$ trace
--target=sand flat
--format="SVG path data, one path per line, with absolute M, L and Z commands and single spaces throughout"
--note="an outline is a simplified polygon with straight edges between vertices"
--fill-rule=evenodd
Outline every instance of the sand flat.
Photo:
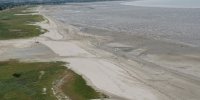
M 66 41 L 67 42 L 63 41 L 43 41 L 41 42 L 50 48 L 56 53 L 60 56 L 83 56 L 88 57 L 86 56 L 91 57 L 93 56 L 93 55 L 89 53 L 77 45 L 75 43 Z
M 111 94 L 123 97 L 128 99 L 143 100 L 147 99 L 148 97 L 148 100 L 158 100 L 158 99 L 153 93 L 150 89 L 143 84 L 139 82 L 135 81 L 135 84 L 133 80 L 133 82 L 127 82 L 131 80 L 128 80 L 126 80 L 130 78 L 131 79 L 131 77 L 127 75 L 127 73 L 123 69 L 116 65 L 104 59 L 85 58 L 71 58 L 67 59 L 64 59 L 64 61 L 66 61 L 70 63 L 69 66 L 69 68 L 73 69 L 73 70 L 82 75 L 94 86 L 100 90 L 102 90 L 107 93 L 111 93 Z
M 51 60 L 64 61 L 69 63 L 68 67 L 84 77 L 87 81 L 87 83 L 97 90 L 102 92 L 109 96 L 111 100 L 199 100 L 200 96 L 200 65 L 199 28 L 199 9 L 169 9 L 163 8 L 157 9 L 153 8 L 139 7 L 121 5 L 120 2 L 98 2 L 94 3 L 85 3 L 49 6 L 47 5 L 38 7 L 36 10 L 48 20 L 36 24 L 48 30 L 48 32 L 40 36 L 35 38 L 11 40 L 0 41 L 0 60 L 12 58 L 15 59 L 28 59 L 40 61 L 43 60 Z
M 149 10 L 159 16 L 154 16 L 156 19 L 147 19 L 153 15 L 147 17 L 149 9 L 125 6 L 120 6 L 123 9 L 101 10 L 119 6 L 118 5 L 116 2 L 95 3 L 91 10 L 91 3 L 86 3 L 77 5 L 75 4 L 71 4 L 59 6 L 44 6 L 40 8 L 40 14 L 44 15 L 46 18 L 55 22 L 47 28 L 52 29 L 52 26 L 58 31 L 51 31 L 55 34 L 62 35 L 62 39 L 53 40 L 51 39 L 41 39 L 40 42 L 44 44 L 61 57 L 59 60 L 69 62 L 69 67 L 76 72 L 82 75 L 87 80 L 88 84 L 110 96 L 111 99 L 120 100 L 177 100 L 197 100 L 200 98 L 199 94 L 200 90 L 200 80 L 198 76 L 199 68 L 199 58 L 196 54 L 200 54 L 198 44 L 196 45 L 194 41 L 188 42 L 192 37 L 196 41 L 197 37 L 192 36 L 198 36 L 194 30 L 194 35 L 187 38 L 186 32 L 185 28 L 186 23 L 191 27 L 193 20 L 189 20 L 181 26 L 180 27 L 178 22 L 185 18 L 180 18 L 177 22 L 178 27 L 171 27 L 166 19 L 176 11 L 164 17 L 156 18 L 162 15 L 162 10 L 166 12 L 173 12 L 169 9 L 160 9 L 158 11 L 153 8 Z M 174 35 L 174 31 L 184 28 L 184 35 L 180 35 L 180 32 Z M 166 39 L 163 38 L 163 34 L 171 36 L 175 41 Z M 181 16 L 187 9 L 177 10 Z M 124 13 L 119 19 L 118 15 L 119 11 L 128 11 L 128 12 L 119 12 Z M 142 12 L 131 13 L 133 8 L 137 8 L 133 10 L 139 10 Z M 94 22 L 95 18 L 101 19 L 101 21 Z M 155 24 L 155 20 L 160 20 L 163 18 L 166 20 L 159 21 Z M 189 65 L 189 70 L 186 69 L 184 65 Z M 47 33 L 50 37 L 54 37 L 53 35 Z M 99 39 L 98 36 L 99 36 L 106 39 Z M 171 55 L 178 55 L 177 57 L 169 56 Z M 161 33 L 152 34 L 155 32 L 161 32 Z M 153 22 L 155 26 L 150 26 Z M 105 16 L 99 16 L 96 11 L 101 15 Z M 145 32 L 141 31 L 144 27 Z M 129 34 L 130 30 L 134 33 Z M 123 19 L 121 17 L 126 17 L 126 19 Z M 162 28 L 166 28 L 162 32 Z M 187 45 L 189 44 L 195 45 L 196 46 Z M 196 73 L 192 73 L 195 69 Z M 190 15 L 185 17 L 190 18 Z M 141 19 L 138 22 L 137 18 Z M 142 34 L 137 35 L 138 32 Z M 182 40 L 178 42 L 175 40 Z M 127 22 L 126 25 L 123 21 Z M 66 10 L 60 10 L 62 9 L 68 9 Z M 198 12 L 196 9 L 194 12 Z M 74 10 L 77 13 L 73 13 Z M 116 17 L 110 15 L 116 15 Z M 134 18 L 132 20 L 128 18 Z M 105 21 L 109 19 L 111 21 Z M 194 26 L 195 30 L 197 30 Z

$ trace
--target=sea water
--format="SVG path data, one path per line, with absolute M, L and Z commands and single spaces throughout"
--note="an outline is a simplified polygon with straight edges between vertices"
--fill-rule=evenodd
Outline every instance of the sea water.
M 175 8 L 200 8 L 200 0 L 137 0 L 135 1 L 125 2 L 121 4 L 128 5 L 138 6 L 153 7 L 160 7 Z

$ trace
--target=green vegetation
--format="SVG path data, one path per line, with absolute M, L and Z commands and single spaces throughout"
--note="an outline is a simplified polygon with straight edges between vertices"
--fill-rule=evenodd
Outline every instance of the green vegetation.
M 24 11 L 28 9 L 28 7 L 18 7 L 10 9 L 9 9 L 2 11 L 0 11 L 0 38 L 1 40 L 8 39 L 25 38 L 34 37 L 32 36 L 37 36 L 44 33 L 45 31 L 46 30 L 42 30 L 39 26 L 33 25 L 35 22 L 39 22 L 44 20 L 42 16 L 38 15 L 33 15 L 29 14 L 34 12 L 26 12 Z M 19 15 L 20 14 L 22 15 Z
M 53 85 L 52 83 L 59 79 L 62 79 L 63 76 L 69 75 L 70 76 L 66 78 L 66 83 L 62 85 L 62 90 L 73 100 L 86 100 L 95 98 L 99 98 L 99 93 L 98 93 L 86 84 L 86 83 L 81 76 L 76 74 L 72 71 L 63 66 L 66 63 L 60 62 L 28 62 L 30 63 L 24 62 L 20 62 L 16 60 L 11 60 L 9 61 L 1 61 L 0 64 L 0 99 L 3 100 L 56 100 L 55 95 L 54 95 L 52 90 L 50 89 L 54 86 Z
M 19 62 L 15 60 L 9 60 L 11 61 L 6 61 L 0 62 L 0 96 L 1 100 L 54 100 L 56 99 L 52 92 L 51 88 L 52 86 L 52 82 L 58 78 L 60 74 L 64 72 L 65 69 L 66 71 L 66 67 L 63 66 L 64 63 L 60 62 L 41 62 L 25 63 Z M 46 88 L 46 91 L 43 91 L 43 88 Z
M 102 95 L 98 92 L 97 92 L 92 88 L 86 84 L 86 82 L 82 77 L 82 76 L 76 74 L 72 71 L 68 71 L 68 76 L 66 80 L 67 80 L 65 84 L 63 84 L 62 88 L 63 92 L 69 96 L 72 100 L 81 100 L 96 99 L 101 97 L 99 96 L 105 97 L 106 97 L 106 96 L 102 94 Z

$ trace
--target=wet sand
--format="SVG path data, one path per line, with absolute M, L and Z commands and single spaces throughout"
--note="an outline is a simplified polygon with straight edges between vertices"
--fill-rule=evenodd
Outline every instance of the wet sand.
M 56 53 L 63 57 L 62 60 L 70 63 L 70 68 L 76 72 L 84 76 L 88 83 L 97 89 L 109 95 L 112 99 L 125 100 L 146 100 L 144 99 L 153 100 L 198 100 L 200 97 L 198 94 L 200 91 L 200 77 L 199 72 L 200 50 L 198 42 L 199 34 L 195 32 L 199 30 L 195 25 L 199 23 L 190 19 L 193 18 L 198 18 L 196 15 L 192 16 L 187 15 L 183 17 L 180 16 L 186 12 L 197 12 L 200 10 L 194 9 L 195 10 L 187 9 L 176 9 L 176 10 L 160 8 L 147 8 L 123 6 L 118 6 L 118 3 L 114 2 L 102 2 L 98 3 L 69 4 L 56 6 L 45 6 L 40 10 L 42 14 L 55 21 L 64 38 L 60 41 L 50 42 L 43 42 Z M 181 17 L 176 22 L 176 29 L 172 25 L 174 20 L 179 17 Z M 175 19 L 170 17 L 171 15 L 176 13 Z M 161 15 L 166 12 L 170 12 L 170 15 Z M 148 19 L 149 16 L 154 16 L 154 19 Z M 139 10 L 140 8 L 141 12 L 134 12 L 134 10 Z M 151 26 L 152 22 L 157 23 L 153 26 Z M 184 18 L 189 20 L 181 22 Z M 148 14 L 152 11 L 154 15 Z M 70 52 L 72 53 L 63 53 L 66 51 Z M 181 29 L 181 33 L 177 31 Z M 172 22 L 167 20 L 172 19 Z M 191 37 L 188 33 L 192 34 Z M 179 24 L 183 24 L 180 27 Z M 160 28 L 154 28 L 156 27 L 162 27 Z

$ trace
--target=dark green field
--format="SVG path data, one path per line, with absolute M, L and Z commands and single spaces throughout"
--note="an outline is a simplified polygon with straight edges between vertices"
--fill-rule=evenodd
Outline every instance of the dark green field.
M 30 25 L 36 23 L 34 22 L 39 22 L 44 20 L 42 16 L 38 15 L 30 15 L 30 14 L 30 13 L 34 13 L 32 12 L 24 12 L 24 10 L 27 10 L 27 7 L 16 7 L 16 8 L 4 10 L 5 11 L 0 11 L 0 38 L 1 40 L 10 39 L 25 38 L 34 37 L 32 36 L 37 36 L 44 33 L 46 31 L 44 30 L 42 31 L 40 27 L 34 25 Z M 29 14 L 29 15 L 16 15 L 17 14 Z
M 66 69 L 67 71 L 66 67 L 63 66 L 64 63 L 60 62 L 45 62 L 29 63 L 25 63 L 19 62 L 15 60 L 10 60 L 12 61 L 8 61 L 0 62 L 0 100 L 56 100 L 55 96 L 53 94 L 51 89 L 52 85 L 52 82 L 58 78 Z M 43 88 L 46 88 L 46 94 L 43 94 Z M 44 73 L 42 76 L 41 72 L 45 72 Z
M 71 76 L 66 79 L 66 83 L 62 86 L 61 90 L 68 96 L 73 100 L 86 100 L 90 99 L 99 98 L 100 97 L 99 93 L 86 84 L 85 80 L 79 75 L 76 74 L 72 71 L 68 69 L 63 65 L 66 63 L 60 62 L 28 62 L 30 63 L 24 62 L 20 62 L 16 60 L 11 60 L 9 61 L 1 61 L 0 64 L 0 100 L 56 100 L 55 95 L 54 97 L 53 92 L 51 89 L 53 85 L 52 83 L 57 80 L 62 78 L 65 74 L 69 75 Z M 43 88 L 46 88 L 46 92 L 43 91 Z

